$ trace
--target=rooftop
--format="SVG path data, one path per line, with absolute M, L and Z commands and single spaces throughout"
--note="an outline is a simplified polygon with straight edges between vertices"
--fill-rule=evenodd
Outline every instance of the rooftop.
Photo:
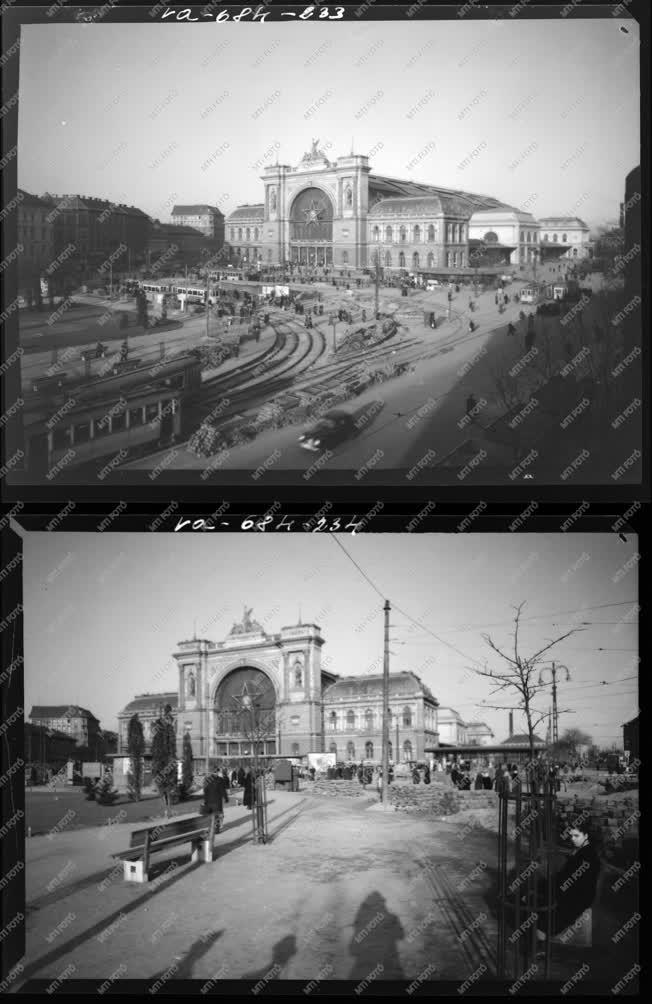
M 340 700 L 361 698 L 382 698 L 383 684 L 383 674 L 374 674 L 366 676 L 354 676 L 342 677 L 330 686 L 324 689 L 323 696 L 324 702 L 340 699 Z M 438 702 L 430 690 L 415 673 L 407 671 L 390 674 L 389 683 L 389 697 L 395 697 L 414 696 L 415 692 L 419 692 L 436 703 Z
M 227 222 L 232 222 L 239 219 L 256 219 L 262 221 L 264 216 L 264 204 L 243 204 L 235 209 L 227 218 Z
M 576 217 L 542 217 L 538 220 L 541 226 L 555 227 L 564 226 L 578 226 L 588 231 L 590 229 L 584 221 Z
M 156 711 L 162 706 L 169 704 L 175 710 L 178 704 L 178 693 L 174 692 L 138 695 L 118 714 L 121 716 L 128 714 L 132 714 L 142 711 Z
M 223 216 L 222 212 L 217 207 L 204 204 L 199 204 L 195 205 L 176 205 L 173 207 L 171 215 L 202 215 L 215 214 Z
M 32 719 L 49 718 L 69 718 L 84 717 L 99 721 L 89 710 L 75 705 L 66 704 L 57 706 L 33 706 L 29 717 Z

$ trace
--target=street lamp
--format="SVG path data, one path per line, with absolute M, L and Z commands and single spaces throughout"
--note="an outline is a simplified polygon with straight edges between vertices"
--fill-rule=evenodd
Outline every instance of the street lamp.
M 261 706 L 255 703 L 254 698 L 262 696 L 259 690 L 254 689 L 252 694 L 249 689 L 249 685 L 245 682 L 241 694 L 236 699 L 241 705 L 243 714 L 249 714 L 251 723 L 251 734 L 253 745 L 254 773 L 253 785 L 252 812 L 253 837 L 254 843 L 267 843 L 267 814 L 266 791 L 263 777 L 258 777 L 259 768 L 258 751 L 258 734 L 256 713 Z

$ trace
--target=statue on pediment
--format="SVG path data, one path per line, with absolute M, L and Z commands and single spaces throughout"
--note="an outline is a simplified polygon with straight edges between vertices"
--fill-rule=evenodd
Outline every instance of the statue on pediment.
M 302 160 L 301 164 L 308 164 L 318 162 L 323 162 L 327 166 L 331 166 L 323 150 L 318 147 L 319 138 L 312 140 L 312 146 L 311 150 L 305 153 Z
M 261 624 L 251 617 L 254 608 L 244 607 L 243 619 L 241 623 L 234 623 L 229 635 L 241 635 L 255 633 L 263 633 L 263 629 Z

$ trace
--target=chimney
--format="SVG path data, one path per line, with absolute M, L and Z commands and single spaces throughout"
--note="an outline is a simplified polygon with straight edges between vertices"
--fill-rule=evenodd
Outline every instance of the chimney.
M 509 713 L 509 735 L 510 739 L 513 734 L 513 713 L 511 710 Z

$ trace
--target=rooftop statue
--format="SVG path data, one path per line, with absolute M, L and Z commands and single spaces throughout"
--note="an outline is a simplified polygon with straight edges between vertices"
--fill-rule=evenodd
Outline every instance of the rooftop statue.
M 229 635 L 240 635 L 254 633 L 263 633 L 262 625 L 251 617 L 254 608 L 244 608 L 243 618 L 241 623 L 234 623 Z

